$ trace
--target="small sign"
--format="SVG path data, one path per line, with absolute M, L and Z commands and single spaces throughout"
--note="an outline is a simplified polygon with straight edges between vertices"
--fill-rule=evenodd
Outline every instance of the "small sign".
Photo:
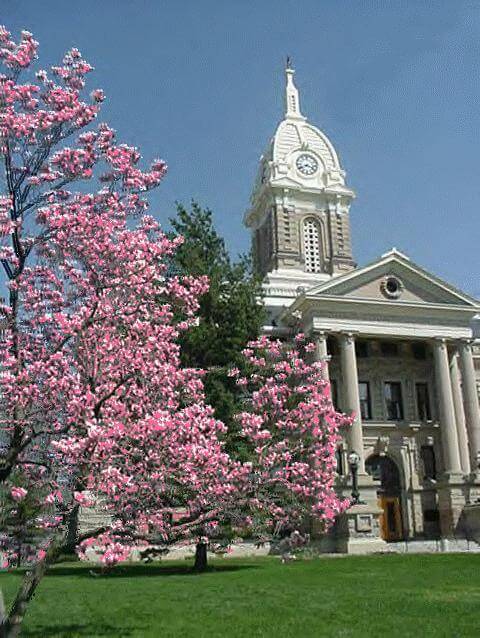
M 372 531 L 372 514 L 358 514 L 356 517 L 356 532 L 368 532 Z

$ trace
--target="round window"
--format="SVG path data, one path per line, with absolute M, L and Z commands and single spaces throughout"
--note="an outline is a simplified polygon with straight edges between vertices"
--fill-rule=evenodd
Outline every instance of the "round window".
M 389 275 L 383 279 L 381 285 L 381 289 L 384 295 L 390 298 L 398 298 L 401 294 L 403 290 L 403 285 L 401 281 L 397 277 Z

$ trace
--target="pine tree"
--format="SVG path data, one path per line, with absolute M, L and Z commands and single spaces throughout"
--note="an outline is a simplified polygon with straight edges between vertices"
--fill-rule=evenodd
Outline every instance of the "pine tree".
M 206 369 L 205 387 L 207 403 L 214 407 L 216 417 L 228 426 L 228 449 L 244 457 L 243 446 L 238 436 L 238 425 L 232 415 L 242 407 L 243 391 L 227 373 L 233 367 L 244 368 L 245 362 L 242 352 L 249 342 L 259 336 L 265 316 L 262 300 L 261 280 L 253 271 L 251 255 L 241 255 L 235 261 L 230 258 L 223 239 L 215 229 L 211 210 L 203 208 L 193 200 L 190 210 L 178 203 L 176 217 L 169 220 L 175 232 L 183 237 L 184 241 L 175 254 L 172 268 L 179 274 L 196 276 L 207 275 L 209 279 L 209 291 L 200 299 L 199 324 L 182 336 L 182 356 L 184 365 Z

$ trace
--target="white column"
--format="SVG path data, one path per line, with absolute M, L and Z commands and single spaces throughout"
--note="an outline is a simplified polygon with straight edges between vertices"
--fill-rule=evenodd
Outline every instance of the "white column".
M 450 370 L 452 389 L 453 400 L 454 406 L 460 459 L 462 470 L 464 474 L 470 474 L 470 458 L 468 445 L 468 441 L 465 416 L 462 393 L 461 380 L 458 364 L 459 352 L 453 352 L 450 358 Z
M 441 435 L 445 469 L 446 473 L 461 473 L 461 467 L 457 435 L 454 405 L 450 375 L 447 347 L 446 343 L 444 339 L 436 339 L 433 344 L 435 367 L 435 374 L 440 413 Z
M 460 343 L 459 350 L 460 357 L 459 361 L 462 378 L 462 384 L 466 425 L 468 435 L 471 465 L 472 471 L 478 468 L 478 460 L 477 456 L 480 451 L 480 412 L 472 350 L 470 342 L 465 341 Z
M 329 382 L 329 372 L 328 365 L 330 357 L 329 358 L 327 347 L 327 335 L 324 331 L 319 333 L 315 334 L 315 344 L 316 348 L 314 354 L 315 361 L 320 361 L 324 362 L 324 366 L 322 371 L 322 375 L 325 380 Z
M 355 418 L 352 424 L 347 430 L 347 439 L 349 451 L 354 450 L 359 454 L 360 458 L 359 466 L 358 470 L 359 474 L 365 474 L 365 466 L 362 425 L 360 409 L 360 403 L 358 383 L 358 377 L 355 348 L 354 336 L 349 333 L 342 333 L 339 338 L 341 357 L 342 385 L 342 398 L 343 396 L 342 410 L 347 414 L 355 413 Z

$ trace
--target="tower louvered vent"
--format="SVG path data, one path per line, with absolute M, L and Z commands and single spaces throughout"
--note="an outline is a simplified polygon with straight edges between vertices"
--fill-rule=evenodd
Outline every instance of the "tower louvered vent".
M 320 233 L 318 223 L 313 219 L 306 219 L 303 225 L 305 264 L 305 272 L 317 273 L 321 271 L 320 237 Z

